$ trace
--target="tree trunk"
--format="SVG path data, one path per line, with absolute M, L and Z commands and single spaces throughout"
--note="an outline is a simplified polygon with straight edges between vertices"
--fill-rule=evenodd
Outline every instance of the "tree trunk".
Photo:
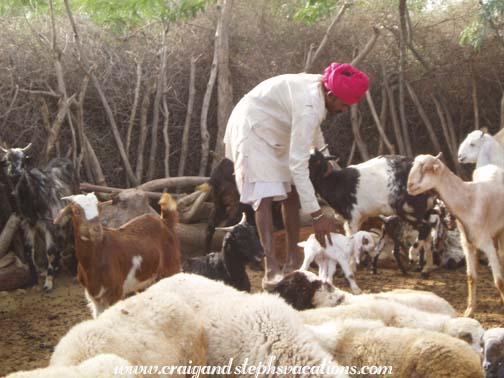
M 407 7 L 406 0 L 400 0 L 399 3 L 400 27 L 399 52 L 399 111 L 402 130 L 402 134 L 407 155 L 412 156 L 413 154 L 405 111 L 404 73 L 406 61 L 406 42 L 407 38 L 406 21 L 406 11 Z
M 99 161 L 95 152 L 91 144 L 86 136 L 84 136 L 86 145 L 86 155 L 89 156 L 90 165 L 91 165 L 95 181 L 98 185 L 107 185 L 105 177 Z
M 406 151 L 402 136 L 401 130 L 397 116 L 395 108 L 395 104 L 394 95 L 391 89 L 388 84 L 388 80 L 384 71 L 384 86 L 387 93 L 390 113 L 394 130 L 396 140 L 399 150 L 400 155 L 406 155 Z
M 385 88 L 382 84 L 381 92 L 381 96 L 382 100 L 380 116 L 380 122 L 382 126 L 384 133 L 386 129 L 386 127 L 388 103 L 387 93 Z M 384 141 L 381 137 L 380 140 L 378 148 L 378 155 L 382 155 L 383 153 Z
M 133 185 L 137 185 L 137 181 L 132 169 L 125 151 L 117 125 L 112 110 L 97 78 L 90 69 L 88 73 L 98 93 L 107 115 L 114 138 L 119 151 L 120 157 L 129 180 Z M 88 62 L 87 58 L 82 48 L 80 38 L 77 27 L 70 8 L 68 0 L 64 0 L 66 10 L 71 24 L 80 58 L 87 70 L 91 66 Z
M 361 119 L 358 112 L 358 105 L 351 105 L 351 119 L 352 129 L 354 136 L 355 141 L 360 154 L 363 161 L 369 160 L 370 156 L 366 145 L 362 138 L 360 133 Z
M 148 130 L 147 123 L 148 113 L 150 105 L 150 94 L 148 88 L 146 89 L 142 103 L 141 109 L 140 134 L 137 151 L 137 156 L 136 169 L 135 174 L 138 182 L 141 183 L 143 180 L 143 167 L 144 149 L 147 138 Z
M 212 166 L 214 167 L 221 161 L 224 156 L 224 150 L 223 139 L 227 122 L 233 107 L 233 91 L 231 79 L 231 74 L 229 68 L 229 26 L 232 14 L 231 13 L 233 2 L 232 0 L 221 0 L 221 13 L 219 31 L 220 31 L 218 61 L 218 81 L 217 86 L 218 108 L 217 116 L 218 122 L 218 126 L 215 153 Z
M 130 149 L 132 132 L 135 121 L 136 115 L 140 94 L 141 85 L 142 79 L 142 60 L 140 59 L 137 63 L 136 72 L 137 78 L 134 93 L 134 99 L 130 115 L 128 127 L 127 131 L 126 144 L 126 153 L 129 158 L 130 154 Z
M 195 73 L 196 69 L 195 66 L 198 58 L 191 57 L 190 64 L 190 72 L 189 89 L 187 109 L 182 139 L 181 146 L 181 153 L 179 163 L 177 176 L 183 176 L 184 174 L 185 165 L 187 158 L 188 148 L 189 134 L 192 118 L 194 101 L 195 93 Z
M 472 59 L 471 59 L 469 64 L 470 66 L 471 77 L 472 89 L 473 115 L 474 113 L 474 127 L 475 131 L 480 129 L 479 118 L 478 95 L 477 94 L 477 81 L 476 74 L 474 68 L 474 63 Z
M 415 105 L 425 125 L 430 139 L 435 151 L 440 152 L 441 148 L 439 141 L 436 135 L 433 127 L 424 109 L 412 87 L 407 81 L 406 86 L 411 98 Z
M 208 113 L 210 102 L 217 76 L 218 66 L 219 34 L 220 35 L 219 29 L 221 13 L 219 11 L 214 42 L 214 53 L 208 82 L 203 101 L 200 120 L 201 132 L 201 156 L 199 172 L 200 177 L 205 175 L 208 163 L 209 153 L 210 138 L 208 130 Z
M 388 139 L 382 126 L 380 119 L 377 114 L 371 95 L 369 91 L 367 91 L 366 94 L 366 99 L 370 109 L 377 128 L 380 135 L 380 141 L 383 141 L 387 147 L 388 150 L 390 154 L 394 154 L 395 153 L 395 149 Z
M 504 91 L 501 98 L 500 107 L 500 129 L 504 129 Z
M 169 115 L 170 115 L 166 98 L 166 96 L 163 96 L 163 115 L 164 119 L 163 132 L 163 139 L 165 148 L 164 155 L 164 177 L 170 177 L 170 167 L 169 163 L 170 153 L 170 143 L 168 130 L 169 126 Z
M 161 58 L 160 67 L 157 80 L 157 84 L 153 107 L 153 117 L 151 131 L 151 142 L 149 154 L 149 161 L 146 176 L 146 180 L 152 180 L 154 176 L 155 172 L 157 159 L 156 158 L 158 134 L 158 127 L 160 107 L 161 99 L 164 88 L 165 80 L 164 80 L 166 68 L 168 47 L 167 44 L 167 40 L 168 26 L 163 31 L 162 39 Z
M 345 12 L 354 2 L 346 0 L 340 8 L 335 17 L 332 21 L 325 33 L 317 49 L 313 54 L 309 53 L 305 64 L 304 71 L 308 73 L 312 70 L 313 64 L 318 58 L 325 47 L 327 43 L 329 36 L 334 30 L 334 29 L 342 17 Z

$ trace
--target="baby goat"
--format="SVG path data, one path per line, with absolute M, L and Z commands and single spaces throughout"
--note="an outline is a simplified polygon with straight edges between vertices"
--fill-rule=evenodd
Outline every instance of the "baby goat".
M 325 249 L 320 245 L 316 239 L 314 234 L 310 235 L 306 241 L 298 243 L 299 246 L 304 248 L 304 262 L 299 270 L 307 270 L 312 262 L 315 261 L 319 267 L 319 277 L 324 281 L 332 284 L 334 273 L 335 275 L 337 263 L 341 266 L 346 278 L 349 283 L 353 293 L 359 294 L 361 291 L 355 281 L 356 264 L 360 263 L 360 257 L 361 253 L 368 253 L 375 248 L 375 243 L 372 234 L 366 231 L 360 231 L 349 237 L 339 234 L 331 233 L 332 245 L 328 245 Z
M 218 252 L 213 252 L 204 256 L 188 259 L 183 265 L 183 271 L 187 273 L 195 273 L 216 280 L 221 280 L 225 283 L 239 290 L 250 292 L 251 286 L 245 268 L 246 263 L 260 262 L 264 254 L 255 227 L 247 223 L 245 214 L 244 212 L 241 221 L 235 226 L 220 228 L 215 228 L 228 232 L 223 241 L 222 251 Z

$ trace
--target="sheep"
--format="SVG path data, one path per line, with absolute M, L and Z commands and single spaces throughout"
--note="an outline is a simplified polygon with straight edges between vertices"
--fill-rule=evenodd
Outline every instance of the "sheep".
M 487 134 L 480 130 L 476 130 L 469 133 L 459 147 L 458 154 L 458 161 L 461 163 L 476 163 L 476 169 L 489 164 L 495 165 L 501 168 L 504 168 L 504 150 L 500 144 L 491 135 Z
M 330 307 L 358 303 L 363 303 L 375 299 L 391 301 L 395 303 L 399 303 L 422 311 L 443 314 L 453 318 L 456 316 L 456 311 L 446 300 L 431 292 L 418 290 L 400 289 L 377 293 L 354 295 L 339 289 L 319 279 L 316 275 L 309 271 L 296 271 L 287 275 L 278 283 L 273 292 L 278 294 L 288 303 L 298 310 L 311 309 L 321 307 Z
M 135 378 L 140 376 L 129 373 L 127 369 L 132 363 L 114 354 L 99 354 L 75 366 L 51 366 L 44 368 L 37 369 L 29 371 L 20 371 L 8 375 L 4 378 L 54 378 L 58 377 L 65 378 L 109 378 L 117 374 L 115 372 L 125 372 L 119 375 L 125 378 Z
M 98 201 L 94 193 L 65 197 L 72 202 L 61 211 L 53 222 L 58 223 L 68 215 L 72 215 L 76 253 L 78 261 L 78 279 L 83 284 L 92 314 L 95 318 L 107 307 L 121 299 L 127 294 L 143 289 L 159 279 L 177 273 L 181 270 L 179 243 L 174 228 L 177 221 L 176 202 L 165 192 L 159 202 L 162 210 L 161 217 L 150 214 L 145 214 L 135 218 L 118 229 L 103 227 L 100 223 L 98 211 Z
M 284 276 L 281 281 L 276 284 L 272 291 L 273 294 L 277 294 L 281 297 L 296 310 L 303 310 L 321 307 L 331 307 L 339 305 L 344 299 L 343 291 L 338 290 L 331 284 L 325 281 L 321 280 L 318 276 L 311 272 L 306 270 L 299 270 L 288 273 Z
M 261 262 L 264 253 L 255 228 L 246 222 L 246 216 L 244 212 L 242 219 L 237 225 L 219 229 L 228 232 L 223 240 L 222 251 L 211 253 L 204 256 L 192 258 L 185 261 L 183 265 L 183 271 L 187 273 L 196 273 L 215 280 L 221 280 L 225 283 L 234 287 L 239 290 L 250 292 L 251 288 L 251 284 L 245 269 L 246 263 L 257 263 Z
M 481 355 L 481 342 L 484 332 L 484 330 L 479 322 L 470 318 L 453 318 L 448 315 L 422 311 L 404 304 L 394 302 L 389 300 L 377 299 L 368 299 L 367 301 L 359 302 L 342 306 L 318 308 L 300 312 L 305 324 L 317 325 L 332 320 L 355 319 L 361 319 L 378 320 L 382 321 L 388 326 L 403 328 L 415 328 L 432 331 L 440 332 L 465 341 L 473 348 L 475 352 Z
M 410 378 L 414 377 L 429 378 L 483 378 L 483 373 L 478 355 L 465 343 L 461 341 L 440 333 L 422 330 L 390 327 L 384 327 L 383 322 L 358 319 L 354 320 L 349 320 L 326 323 L 316 327 L 311 327 L 325 349 L 329 351 L 337 361 L 347 366 L 361 367 L 358 377 L 375 377 L 379 375 L 391 374 L 395 378 Z M 381 373 L 371 370 L 364 370 L 363 366 L 370 367 L 381 367 Z
M 464 316 L 472 316 L 476 308 L 477 254 L 477 249 L 481 250 L 486 254 L 493 273 L 494 283 L 500 294 L 501 302 L 504 302 L 504 282 L 502 274 L 502 268 L 503 262 L 499 260 L 498 252 L 503 255 L 504 231 L 504 200 L 504 182 L 482 181 L 465 182 L 448 169 L 441 161 L 440 154 L 435 157 L 431 155 L 420 155 L 416 157 L 408 178 L 408 192 L 413 195 L 432 190 L 437 192 L 449 210 L 457 219 L 457 226 L 460 233 L 462 246 L 466 259 L 468 290 L 468 301 Z
M 493 328 L 485 331 L 483 338 L 484 348 L 483 368 L 485 372 L 485 378 L 500 378 L 504 377 L 504 328 Z
M 104 353 L 113 353 L 130 361 L 132 365 L 142 365 L 175 366 L 186 365 L 190 359 L 194 365 L 205 365 L 206 361 L 207 340 L 202 321 L 190 306 L 186 304 L 184 299 L 173 291 L 159 292 L 146 291 L 116 303 L 103 312 L 98 318 L 82 322 L 74 326 L 57 344 L 50 359 L 50 366 L 70 366 L 78 364 L 96 355 Z
M 358 231 L 365 220 L 380 215 L 396 215 L 416 225 L 425 224 L 429 210 L 433 209 L 435 196 L 429 193 L 413 196 L 407 193 L 406 188 L 407 176 L 412 164 L 412 159 L 397 155 L 389 155 L 376 157 L 360 164 L 351 166 L 338 171 L 333 171 L 330 164 L 320 151 L 314 149 L 311 154 L 309 161 L 309 168 L 310 178 L 317 193 L 345 219 L 345 232 L 348 236 Z M 423 272 L 428 274 L 430 266 L 426 265 Z M 430 233 L 426 233 L 425 238 L 430 238 Z
M 368 252 L 375 248 L 373 236 L 368 231 L 359 231 L 350 237 L 335 233 L 330 234 L 332 245 L 330 244 L 324 249 L 317 241 L 314 234 L 311 234 L 306 241 L 298 243 L 298 246 L 304 248 L 304 260 L 300 270 L 308 270 L 311 263 L 315 260 L 319 267 L 319 277 L 323 280 L 332 284 L 336 268 L 337 263 L 340 265 L 351 288 L 356 295 L 362 292 L 355 281 L 356 265 L 360 263 L 360 254 Z
M 221 366 L 229 363 L 232 357 L 232 368 L 239 377 L 255 377 L 254 373 L 239 371 L 242 364 L 254 365 L 265 364 L 274 359 L 273 367 L 288 366 L 310 366 L 319 365 L 325 360 L 327 367 L 338 368 L 329 354 L 314 340 L 314 336 L 301 322 L 298 313 L 277 296 L 268 293 L 250 294 L 239 291 L 218 281 L 214 281 L 199 275 L 181 273 L 160 281 L 145 291 L 160 293 L 177 292 L 203 321 L 208 340 L 208 348 L 207 361 L 209 365 Z M 304 377 L 321 377 L 327 375 L 309 374 L 302 373 Z M 293 377 L 293 374 L 277 371 L 275 372 L 281 376 Z M 332 377 L 346 377 L 346 374 L 336 374 Z

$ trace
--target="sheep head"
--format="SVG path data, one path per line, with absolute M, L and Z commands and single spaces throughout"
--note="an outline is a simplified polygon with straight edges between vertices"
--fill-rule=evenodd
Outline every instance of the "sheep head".
M 436 187 L 438 181 L 438 177 L 445 165 L 441 162 L 440 158 L 442 155 L 440 152 L 437 156 L 427 155 L 418 155 L 415 159 L 408 176 L 407 189 L 408 194 L 413 195 L 417 195 L 430 190 Z
M 476 163 L 482 145 L 484 141 L 484 132 L 480 130 L 475 130 L 468 134 L 462 143 L 460 144 L 458 152 L 458 161 L 461 163 Z
M 502 377 L 504 373 L 504 328 L 493 328 L 485 331 L 483 338 L 484 348 L 483 366 L 485 373 L 485 377 L 490 378 L 495 378 Z

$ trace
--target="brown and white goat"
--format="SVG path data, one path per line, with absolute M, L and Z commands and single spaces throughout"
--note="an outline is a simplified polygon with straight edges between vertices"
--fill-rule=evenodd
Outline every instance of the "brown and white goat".
M 95 318 L 107 307 L 123 298 L 128 294 L 146 288 L 158 279 L 176 274 L 181 270 L 179 241 L 175 233 L 175 226 L 178 220 L 176 202 L 167 192 L 160 198 L 161 217 L 149 213 L 137 217 L 118 228 L 110 228 L 102 226 L 98 214 L 98 201 L 94 193 L 86 194 L 64 197 L 72 202 L 60 211 L 54 222 L 59 223 L 68 215 L 72 214 L 76 252 L 78 263 L 78 279 L 85 287 L 85 291 L 92 313 Z

